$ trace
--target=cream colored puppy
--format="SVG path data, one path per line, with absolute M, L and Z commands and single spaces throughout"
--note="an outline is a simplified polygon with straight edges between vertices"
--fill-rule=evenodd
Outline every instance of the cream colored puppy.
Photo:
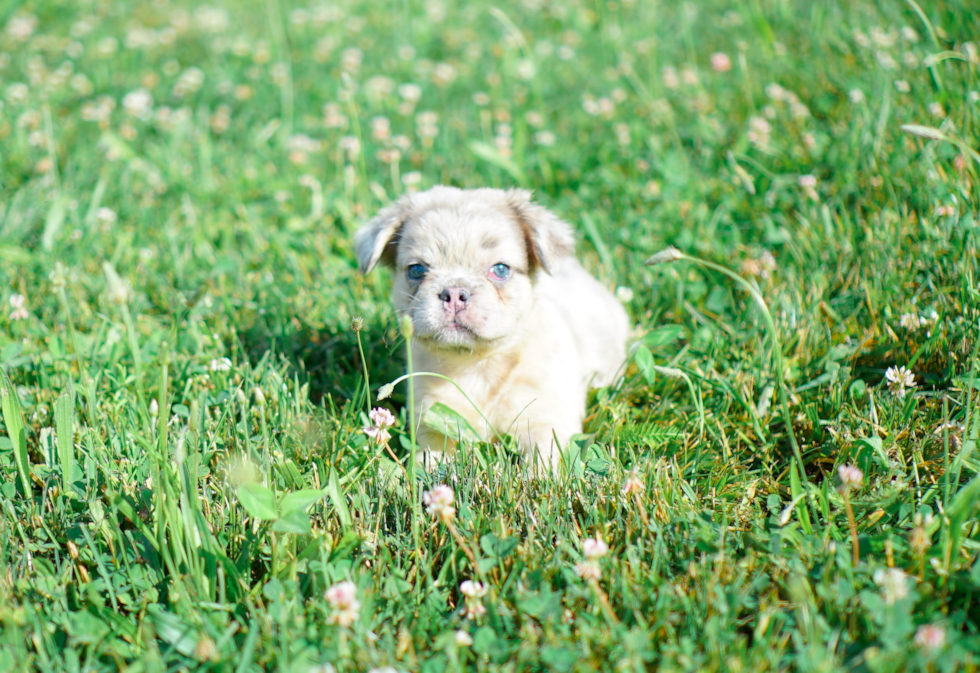
M 464 416 L 489 441 L 496 432 L 512 434 L 530 459 L 539 457 L 546 467 L 554 471 L 571 436 L 581 432 L 588 387 L 611 385 L 624 358 L 629 322 L 621 303 L 572 258 L 574 239 L 571 227 L 531 200 L 531 193 L 523 190 L 467 189 L 439 186 L 422 193 L 405 195 L 357 231 L 354 244 L 362 273 L 368 273 L 379 261 L 394 268 L 393 301 L 398 314 L 410 316 L 414 326 L 413 355 L 415 371 L 437 372 L 453 380 L 481 410 L 482 417 L 452 384 L 434 377 L 415 377 L 417 412 L 422 415 L 439 401 Z M 453 446 L 453 440 L 423 428 L 419 443 L 434 453 Z

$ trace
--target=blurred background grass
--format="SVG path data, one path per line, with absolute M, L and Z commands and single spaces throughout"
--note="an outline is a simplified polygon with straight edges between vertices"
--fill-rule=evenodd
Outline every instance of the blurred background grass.
M 0 659 L 8 670 L 340 669 L 506 670 L 977 669 L 978 652 L 976 475 L 977 161 L 966 147 L 902 132 L 901 124 L 923 124 L 977 149 L 980 14 L 972 2 L 511 2 L 287 3 L 11 2 L 0 7 L 0 362 L 10 378 L 1 444 Z M 349 241 L 357 226 L 393 197 L 433 185 L 525 187 L 577 228 L 583 263 L 623 298 L 638 327 L 630 365 L 620 386 L 595 394 L 584 436 L 558 479 L 535 480 L 501 447 L 470 446 L 461 462 L 408 484 L 394 459 L 407 453 L 402 390 L 383 403 L 401 415 L 388 453 L 366 440 L 365 365 L 374 390 L 404 372 L 404 348 L 386 299 L 387 275 L 358 276 Z M 793 423 L 810 483 L 793 483 L 789 434 L 778 408 L 772 350 L 758 306 L 723 276 L 688 263 L 644 268 L 643 259 L 668 245 L 739 271 L 764 295 L 780 333 Z M 459 539 L 417 507 L 421 492 L 442 481 L 455 487 Z M 835 470 L 846 463 L 863 469 L 864 485 L 852 494 L 862 562 L 852 569 L 849 528 Z M 332 624 L 326 587 L 353 579 L 361 610 L 350 628 Z M 583 540 L 598 535 L 611 547 L 595 587 L 575 576 Z M 466 620 L 459 583 L 477 577 L 487 585 L 487 616 Z M 911 369 L 916 386 L 909 391 L 882 378 L 893 365 Z M 662 375 L 653 365 L 677 368 L 688 381 Z M 645 487 L 622 492 L 632 473 Z

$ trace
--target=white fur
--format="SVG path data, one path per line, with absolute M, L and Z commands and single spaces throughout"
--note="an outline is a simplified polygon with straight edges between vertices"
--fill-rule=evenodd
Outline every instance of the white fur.
M 367 272 L 380 261 L 394 267 L 393 300 L 397 313 L 411 316 L 415 334 L 412 345 L 416 371 L 440 372 L 458 384 L 482 412 L 482 417 L 451 383 L 432 377 L 415 377 L 417 412 L 421 414 L 439 401 L 464 416 L 489 441 L 496 432 L 512 434 L 529 457 L 537 456 L 553 471 L 561 460 L 555 441 L 564 450 L 571 435 L 581 432 L 588 387 L 611 385 L 624 356 L 629 320 L 620 303 L 571 256 L 574 244 L 571 227 L 531 200 L 527 191 L 440 187 L 405 197 L 382 211 L 356 234 L 355 244 L 362 270 Z M 470 293 L 464 307 L 450 307 L 439 295 L 444 289 L 459 287 Z M 424 428 L 420 441 L 434 451 L 453 447 L 453 441 Z M 422 282 L 412 282 L 406 273 L 409 265 L 422 263 L 428 270 Z M 514 270 L 507 281 L 496 281 L 489 270 L 501 262 Z

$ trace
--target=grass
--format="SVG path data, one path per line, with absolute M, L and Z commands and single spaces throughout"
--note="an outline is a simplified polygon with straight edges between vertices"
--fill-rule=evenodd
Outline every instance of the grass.
M 306 671 L 743 670 L 976 671 L 980 666 L 980 461 L 978 457 L 978 133 L 980 126 L 980 16 L 970 2 L 473 2 L 227 3 L 224 10 L 181 3 L 50 2 L 8 2 L 0 8 L 0 353 L 3 433 L 0 448 L 0 669 L 52 671 Z M 465 445 L 460 460 L 411 481 L 399 463 L 412 451 L 403 385 L 379 403 L 378 389 L 405 372 L 405 344 L 387 301 L 385 272 L 358 276 L 350 239 L 359 224 L 403 191 L 439 184 L 533 187 L 540 201 L 575 224 L 583 263 L 623 296 L 638 329 L 623 380 L 591 399 L 586 434 L 570 448 L 561 475 L 535 480 L 504 443 Z M 381 404 L 396 413 L 389 451 L 364 435 L 368 409 Z M 455 512 L 433 519 L 420 500 L 439 483 L 453 487 Z M 704 262 L 643 266 L 644 259 L 669 245 Z M 916 386 L 904 392 L 883 377 L 898 366 L 911 369 Z M 839 491 L 843 466 L 861 469 L 861 483 Z M 736 271 L 765 302 L 765 308 L 717 267 Z

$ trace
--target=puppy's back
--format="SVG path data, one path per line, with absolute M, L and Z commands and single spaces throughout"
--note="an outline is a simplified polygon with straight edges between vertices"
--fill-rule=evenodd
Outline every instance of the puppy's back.
M 624 308 L 614 295 L 592 276 L 573 258 L 566 258 L 561 267 L 552 277 L 542 273 L 536 288 L 540 301 L 547 302 L 556 308 L 573 337 L 579 352 L 584 382 L 593 387 L 601 387 L 613 383 L 618 370 L 625 358 L 625 347 L 629 332 L 629 318 Z

